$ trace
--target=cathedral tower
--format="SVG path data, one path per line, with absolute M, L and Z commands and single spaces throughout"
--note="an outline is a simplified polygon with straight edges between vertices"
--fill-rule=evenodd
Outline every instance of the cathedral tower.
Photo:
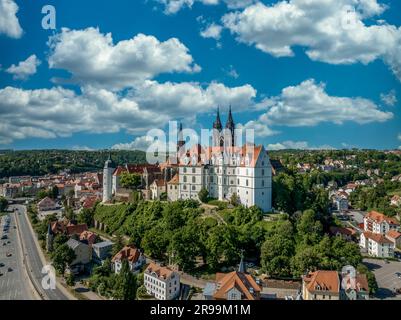
M 215 147 L 219 146 L 223 146 L 224 142 L 224 141 L 221 136 L 222 128 L 222 126 L 220 118 L 219 108 L 217 108 L 217 112 L 216 119 L 213 124 L 213 131 L 212 146 Z
M 224 140 L 226 148 L 227 147 L 231 147 L 235 146 L 235 124 L 233 118 L 231 108 L 231 104 L 229 108 L 229 113 L 225 129 Z

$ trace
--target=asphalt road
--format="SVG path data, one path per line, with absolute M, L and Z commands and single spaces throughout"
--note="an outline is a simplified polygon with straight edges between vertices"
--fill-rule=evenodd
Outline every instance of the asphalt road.
M 68 300 L 68 298 L 61 290 L 56 287 L 55 289 L 44 289 L 41 284 L 44 276 L 42 273 L 43 264 L 39 254 L 39 250 L 35 244 L 34 239 L 35 236 L 31 231 L 29 227 L 29 223 L 26 211 L 26 207 L 21 205 L 14 205 L 11 207 L 15 207 L 18 209 L 17 226 L 20 230 L 20 233 L 22 237 L 24 248 L 24 254 L 29 263 L 28 264 L 30 268 L 32 278 L 35 283 L 35 287 L 39 289 L 43 296 L 45 294 L 45 298 L 51 300 Z
M 34 300 L 35 298 L 33 291 L 26 273 L 24 269 L 25 267 L 22 260 L 21 253 L 21 248 L 17 234 L 17 230 L 14 229 L 15 223 L 15 217 L 13 213 L 10 216 L 10 226 L 8 232 L 3 232 L 3 227 L 5 223 L 5 217 L 1 217 L 0 232 L 0 238 L 5 234 L 8 238 L 8 239 L 0 241 L 0 263 L 4 263 L 4 267 L 0 267 L 0 271 L 3 275 L 0 278 L 0 300 Z M 6 257 L 7 253 L 11 253 L 12 257 Z M 12 268 L 12 271 L 8 272 L 8 268 Z M 10 243 L 6 242 L 10 241 Z M 6 245 L 2 244 L 6 243 Z

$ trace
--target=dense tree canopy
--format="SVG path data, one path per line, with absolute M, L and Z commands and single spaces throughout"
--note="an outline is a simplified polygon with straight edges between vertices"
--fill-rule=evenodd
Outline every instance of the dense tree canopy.
M 134 189 L 138 188 L 141 184 L 141 177 L 139 174 L 133 173 L 123 172 L 120 177 L 120 183 L 122 187 L 130 189 Z

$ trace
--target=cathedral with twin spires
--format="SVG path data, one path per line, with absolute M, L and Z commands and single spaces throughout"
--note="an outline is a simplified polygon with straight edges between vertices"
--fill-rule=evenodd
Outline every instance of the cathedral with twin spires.
M 116 167 L 110 158 L 106 161 L 103 174 L 103 202 L 107 202 L 119 193 L 119 173 L 124 172 L 140 172 L 143 182 L 141 188 L 145 199 L 159 199 L 162 193 L 166 193 L 169 201 L 192 199 L 199 200 L 198 194 L 204 187 L 209 193 L 209 197 L 224 201 L 229 201 L 235 198 L 241 204 L 247 207 L 256 206 L 265 212 L 272 211 L 272 169 L 269 156 L 263 145 L 246 144 L 242 146 L 236 146 L 235 124 L 230 106 L 225 127 L 223 128 L 219 109 L 217 109 L 216 119 L 213 123 L 212 146 L 195 145 L 187 149 L 183 137 L 182 123 L 179 127 L 177 139 L 177 147 L 179 159 L 174 164 L 169 162 L 153 165 L 146 164 L 140 165 L 125 165 L 125 167 Z

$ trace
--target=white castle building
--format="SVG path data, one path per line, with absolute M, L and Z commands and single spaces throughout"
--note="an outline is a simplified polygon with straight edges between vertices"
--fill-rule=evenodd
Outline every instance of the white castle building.
M 198 144 L 186 151 L 181 124 L 179 129 L 177 146 L 179 159 L 173 164 L 168 161 L 159 165 L 148 165 L 147 171 L 157 170 L 161 172 L 173 171 L 178 173 L 178 199 L 199 199 L 198 194 L 203 187 L 209 192 L 209 197 L 215 198 L 224 201 L 230 200 L 233 194 L 237 194 L 238 202 L 246 207 L 257 206 L 265 212 L 272 211 L 272 166 L 267 152 L 262 145 L 246 144 L 242 146 L 236 146 L 235 125 L 230 107 L 227 123 L 224 130 L 221 123 L 219 109 L 213 127 L 212 146 L 203 147 Z M 109 202 L 115 194 L 118 174 L 122 167 L 116 168 L 110 157 L 105 163 L 103 174 L 103 202 Z M 171 186 L 169 181 L 165 179 L 165 188 L 169 198 L 177 199 L 177 190 Z M 169 196 L 170 189 L 175 192 L 174 198 Z M 147 177 L 146 171 L 141 176 Z M 128 172 L 135 171 L 128 168 Z M 137 167 L 143 167 L 147 165 L 142 165 Z
M 196 145 L 186 152 L 184 157 L 180 158 L 179 171 L 179 191 L 178 195 L 180 199 L 198 199 L 198 193 L 203 188 L 209 191 L 209 196 L 223 201 L 230 200 L 235 192 L 240 203 L 248 207 L 256 205 L 265 212 L 271 211 L 272 203 L 272 170 L 269 157 L 263 146 L 257 146 L 250 144 L 239 147 L 235 145 L 235 126 L 230 108 L 228 119 L 225 129 L 222 128 L 219 111 L 217 111 L 217 116 L 213 126 L 212 146 L 204 148 L 199 145 Z

